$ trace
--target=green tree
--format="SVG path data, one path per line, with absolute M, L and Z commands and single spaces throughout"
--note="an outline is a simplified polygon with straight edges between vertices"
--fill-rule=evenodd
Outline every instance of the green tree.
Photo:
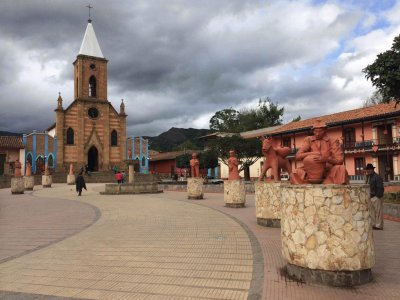
M 217 154 L 214 151 L 208 150 L 207 151 L 200 153 L 199 163 L 201 168 L 207 169 L 210 168 L 212 169 L 218 166 L 218 158 Z
M 249 167 L 253 164 L 262 156 L 261 149 L 261 142 L 257 139 L 244 139 L 238 135 L 233 135 L 235 136 L 229 137 L 218 138 L 210 142 L 209 146 L 211 150 L 218 156 L 225 165 L 228 165 L 229 153 L 231 149 L 235 150 L 237 159 L 239 163 L 239 172 L 244 170 L 245 174 L 245 180 L 250 180 Z
M 391 49 L 377 55 L 376 59 L 373 63 L 362 70 L 366 74 L 365 77 L 369 80 L 371 80 L 372 84 L 378 91 L 382 96 L 382 102 L 387 103 L 395 99 L 396 103 L 400 102 L 400 35 L 396 37 L 395 36 Z
M 179 156 L 176 157 L 176 166 L 177 168 L 181 168 L 185 169 L 190 168 L 190 164 L 191 154 L 189 153 L 185 154 L 183 154 Z
M 302 119 L 300 115 L 296 116 L 298 117 L 292 119 L 292 122 L 297 122 L 301 120 Z
M 218 111 L 214 114 L 210 120 L 210 129 L 215 131 L 226 132 L 239 132 L 239 112 L 231 108 L 227 109 L 225 109 Z

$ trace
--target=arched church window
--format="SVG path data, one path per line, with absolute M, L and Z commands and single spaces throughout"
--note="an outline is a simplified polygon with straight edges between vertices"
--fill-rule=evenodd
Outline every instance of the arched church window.
M 26 158 L 26 161 L 30 163 L 32 167 L 32 154 L 30 153 L 29 152 Z
M 54 166 L 54 159 L 52 154 L 49 154 L 48 158 L 47 163 L 50 168 L 53 168 Z
M 112 130 L 111 135 L 111 146 L 117 146 L 118 139 L 116 130 Z
M 96 97 L 96 80 L 95 76 L 91 76 L 89 80 L 89 96 L 92 97 Z
M 74 143 L 74 130 L 72 128 L 68 128 L 67 130 L 66 139 L 66 144 L 69 145 L 73 145 Z

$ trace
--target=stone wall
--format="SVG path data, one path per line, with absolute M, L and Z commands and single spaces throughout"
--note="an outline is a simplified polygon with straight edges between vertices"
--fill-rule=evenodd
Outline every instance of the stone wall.
M 246 198 L 245 187 L 244 181 L 239 179 L 240 180 L 226 180 L 224 183 L 224 198 L 225 206 L 230 207 L 236 208 L 239 207 L 244 207 Z
M 279 221 L 281 218 L 281 187 L 287 185 L 287 182 L 255 182 L 255 197 L 256 215 L 258 224 L 271 227 L 279 227 L 280 225 Z M 276 226 L 272 226 L 275 221 Z
M 347 270 L 351 271 L 356 270 L 369 269 L 375 264 L 374 248 L 370 218 L 369 186 L 365 185 L 288 185 L 282 188 L 282 218 L 281 222 L 282 250 L 283 257 L 291 264 L 306 268 L 334 271 Z

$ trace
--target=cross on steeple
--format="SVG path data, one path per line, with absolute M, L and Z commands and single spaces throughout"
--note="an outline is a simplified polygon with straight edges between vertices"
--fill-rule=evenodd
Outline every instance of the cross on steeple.
M 90 10 L 93 8 L 90 4 L 90 2 L 88 6 L 86 6 L 89 10 L 89 17 L 88 22 L 90 23 L 92 21 L 90 17 Z

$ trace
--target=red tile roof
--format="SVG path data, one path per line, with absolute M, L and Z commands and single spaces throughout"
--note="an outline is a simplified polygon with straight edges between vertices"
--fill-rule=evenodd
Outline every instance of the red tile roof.
M 381 118 L 386 116 L 387 117 L 394 115 L 400 116 L 400 105 L 395 106 L 394 102 L 390 103 L 380 104 L 364 108 L 356 109 L 332 114 L 323 116 L 316 117 L 296 122 L 291 122 L 282 126 L 268 133 L 272 134 L 287 133 L 287 132 L 300 131 L 310 129 L 313 124 L 316 120 L 320 120 L 326 122 L 328 126 L 333 126 L 348 122 L 349 123 L 353 123 L 375 119 Z
M 23 143 L 22 142 L 22 137 L 20 136 L 0 136 L 0 147 L 5 148 L 19 149 L 23 149 L 24 147 Z
M 168 160 L 175 159 L 176 157 L 181 155 L 185 153 L 185 151 L 174 151 L 172 152 L 167 152 L 154 154 L 150 154 L 150 161 Z M 186 153 L 190 153 L 192 152 L 186 151 Z

